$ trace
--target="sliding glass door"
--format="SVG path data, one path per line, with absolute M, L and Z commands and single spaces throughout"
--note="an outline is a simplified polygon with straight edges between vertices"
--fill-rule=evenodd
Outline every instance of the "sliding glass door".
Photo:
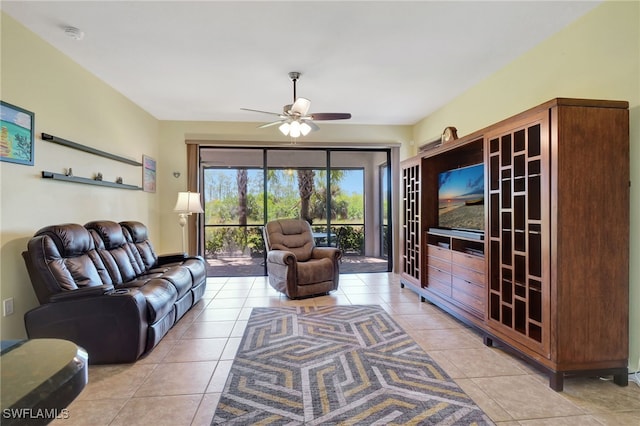
M 261 228 L 268 221 L 281 218 L 302 218 L 310 223 L 318 246 L 326 245 L 340 247 L 345 255 L 340 272 L 381 272 L 391 270 L 390 246 L 386 240 L 389 233 L 390 213 L 387 208 L 389 192 L 387 170 L 389 150 L 356 151 L 352 150 L 259 148 L 253 149 L 201 148 L 200 159 L 205 207 L 203 250 L 209 264 L 209 276 L 265 275 L 264 250 Z
M 265 213 L 263 155 L 261 151 L 246 149 L 221 149 L 215 151 L 215 155 L 208 155 L 201 158 L 204 205 L 204 237 L 203 252 L 209 266 L 209 276 L 215 276 L 217 268 L 223 273 L 234 272 L 230 276 L 251 276 L 264 274 L 264 245 L 262 235 Z

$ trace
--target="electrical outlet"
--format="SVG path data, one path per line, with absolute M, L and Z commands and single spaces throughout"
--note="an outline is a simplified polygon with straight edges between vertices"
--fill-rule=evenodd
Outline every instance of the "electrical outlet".
M 14 312 L 14 300 L 13 298 L 10 298 L 3 300 L 3 316 L 8 316 L 13 314 Z

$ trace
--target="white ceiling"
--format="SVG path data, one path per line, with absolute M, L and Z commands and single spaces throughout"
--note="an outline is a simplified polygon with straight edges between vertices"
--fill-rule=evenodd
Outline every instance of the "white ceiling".
M 247 121 L 271 121 L 272 117 L 264 114 L 241 111 L 241 107 L 276 112 L 293 100 L 292 84 L 288 77 L 288 71 L 301 71 L 297 94 L 312 100 L 311 112 L 351 112 L 353 124 L 414 124 L 598 5 L 599 1 L 244 1 L 3 1 L 1 9 L 158 119 L 163 120 Z M 62 29 L 67 26 L 77 27 L 86 34 L 80 42 L 67 37 Z

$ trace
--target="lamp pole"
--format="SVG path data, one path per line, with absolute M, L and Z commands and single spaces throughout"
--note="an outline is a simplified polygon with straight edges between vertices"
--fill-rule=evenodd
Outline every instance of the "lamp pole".
M 185 226 L 187 222 L 187 216 L 191 213 L 179 213 L 179 225 L 181 226 L 182 230 L 182 252 L 186 254 L 186 231 Z

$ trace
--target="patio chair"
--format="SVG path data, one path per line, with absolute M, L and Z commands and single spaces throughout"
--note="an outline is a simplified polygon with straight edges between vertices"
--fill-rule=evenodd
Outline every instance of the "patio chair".
M 340 258 L 340 262 L 341 264 L 345 253 L 346 241 L 347 232 L 347 228 L 343 226 L 341 226 L 338 230 L 336 235 L 335 242 L 335 247 L 341 250 L 342 254 Z

